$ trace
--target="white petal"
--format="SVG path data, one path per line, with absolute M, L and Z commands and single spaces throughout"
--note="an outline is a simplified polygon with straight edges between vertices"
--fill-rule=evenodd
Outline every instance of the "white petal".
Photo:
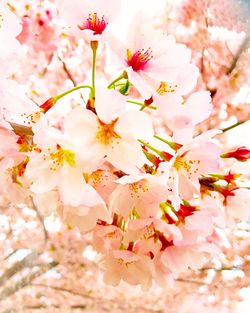
M 129 80 L 135 87 L 144 99 L 149 99 L 155 92 L 153 88 L 148 84 L 146 80 L 143 76 L 143 73 L 138 73 L 133 70 L 132 67 L 130 67 L 126 69 L 128 76 Z
M 147 161 L 147 160 L 142 150 L 141 146 L 138 141 L 127 139 L 126 141 L 122 141 L 117 145 L 116 145 L 114 149 L 110 149 L 107 154 L 107 159 L 112 165 L 128 174 L 138 174 L 139 172 L 139 168 L 141 168 Z
M 107 89 L 105 86 L 101 85 L 96 87 L 96 94 L 95 107 L 97 114 L 101 121 L 108 124 L 125 112 L 126 106 L 126 97 L 121 94 L 117 91 Z
M 92 112 L 89 110 L 85 109 L 81 107 L 77 107 L 67 116 L 64 127 L 66 135 L 68 135 L 76 145 L 91 144 L 95 138 L 98 128 L 99 125 L 97 116 Z
M 152 120 L 149 115 L 144 112 L 136 111 L 128 111 L 120 117 L 115 126 L 115 130 L 117 130 L 117 133 L 121 134 L 123 136 L 131 136 L 135 138 L 136 139 L 148 139 L 153 137 L 154 133 L 153 127 Z

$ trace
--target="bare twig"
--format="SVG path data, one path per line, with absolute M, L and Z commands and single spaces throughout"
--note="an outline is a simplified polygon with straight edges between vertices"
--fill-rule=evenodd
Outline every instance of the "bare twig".
M 39 283 L 35 283 L 37 284 L 32 284 L 32 286 L 37 287 L 41 287 L 48 288 L 59 291 L 69 293 L 76 296 L 80 296 L 86 298 L 93 299 L 93 297 L 96 301 L 96 298 L 88 294 L 85 294 L 72 290 L 61 287 L 45 284 Z
M 37 207 L 34 202 L 33 198 L 31 196 L 31 200 L 33 208 L 36 213 L 39 220 L 42 226 L 44 234 L 44 245 L 46 245 L 48 238 L 48 233 L 44 223 L 44 220 Z
M 228 131 L 246 122 L 247 121 L 240 121 L 242 122 L 238 122 L 226 128 L 222 129 L 222 131 L 223 133 Z
M 18 291 L 23 288 L 30 284 L 31 282 L 51 269 L 57 266 L 59 264 L 55 262 L 50 262 L 52 263 L 44 264 L 42 265 L 35 270 L 31 273 L 25 276 L 14 284 L 13 284 L 10 286 L 3 288 L 0 294 L 0 301 L 4 300 Z
M 250 38 L 250 36 L 247 36 L 243 42 L 234 58 L 226 73 L 227 75 L 231 74 L 231 73 L 234 69 L 236 66 L 239 59 L 241 55 L 247 48 L 249 44 Z
M 15 254 L 18 250 L 19 249 L 16 249 L 14 250 L 5 257 L 4 260 L 7 260 L 8 259 Z
M 24 269 L 24 268 L 32 266 L 32 264 L 34 261 L 38 256 L 39 255 L 37 251 L 34 251 L 32 252 L 22 259 L 22 260 L 15 263 L 0 276 L 0 286 L 1 286 L 9 279 L 17 273 Z
M 188 279 L 184 279 L 180 278 L 175 280 L 179 281 L 177 282 L 188 283 L 189 283 L 201 286 L 202 285 L 206 284 L 205 283 L 201 281 L 192 280 Z
M 58 59 L 59 59 L 63 66 L 63 69 L 67 75 L 69 79 L 70 79 L 74 86 L 77 86 L 77 83 L 67 67 L 66 63 L 62 60 L 60 56 L 58 54 Z

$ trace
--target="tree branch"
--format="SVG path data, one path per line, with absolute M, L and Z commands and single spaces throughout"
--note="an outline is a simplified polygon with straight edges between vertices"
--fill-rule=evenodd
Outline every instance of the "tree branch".
M 228 131 L 246 122 L 247 121 L 240 121 L 242 122 L 238 122 L 226 128 L 222 129 L 222 131 L 223 133 Z
M 246 36 L 246 37 L 239 49 L 232 62 L 226 73 L 226 75 L 232 74 L 231 73 L 234 69 L 235 68 L 240 57 L 243 52 L 245 51 L 249 44 L 250 38 L 250 36 Z
M 11 285 L 11 286 L 3 288 L 0 294 L 0 301 L 4 300 L 18 291 L 23 288 L 30 284 L 32 281 L 45 273 L 51 269 L 57 266 L 59 264 L 56 262 L 52 262 L 50 263 L 41 265 L 37 270 L 25 276 L 19 280 L 14 284 Z
M 35 211 L 40 222 L 42 226 L 44 234 L 44 247 L 46 244 L 49 236 L 48 235 L 48 233 L 44 223 L 44 220 L 37 207 L 34 202 L 33 198 L 31 196 L 31 201 L 33 210 Z
M 39 255 L 37 251 L 33 251 L 21 260 L 13 264 L 13 266 L 6 270 L 0 277 L 0 286 L 1 286 L 9 279 L 17 273 L 24 269 L 24 268 L 29 267 L 31 266 L 33 262 L 38 256 Z
M 67 67 L 66 63 L 61 59 L 59 55 L 58 54 L 58 58 L 60 61 L 62 63 L 64 72 L 66 73 L 69 79 L 70 79 L 74 86 L 77 86 L 77 84 L 74 78 Z

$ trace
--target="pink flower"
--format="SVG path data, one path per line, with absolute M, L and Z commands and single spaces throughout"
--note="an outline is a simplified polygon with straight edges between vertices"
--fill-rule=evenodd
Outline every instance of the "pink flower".
M 57 189 L 59 193 L 60 199 L 65 205 L 78 206 L 84 204 L 91 199 L 95 201 L 99 196 L 92 186 L 86 184 L 83 175 L 83 170 L 88 168 L 90 171 L 90 167 L 86 165 L 84 166 L 79 151 L 71 144 L 70 139 L 62 134 L 56 129 L 47 125 L 45 120 L 42 117 L 39 122 L 33 126 L 33 130 L 34 134 L 33 141 L 36 145 L 35 150 L 30 153 L 30 159 L 26 168 L 25 175 L 30 182 L 30 190 L 35 193 L 42 193 Z
M 191 57 L 191 53 L 184 45 L 176 43 L 175 39 L 172 35 L 168 35 L 152 29 L 148 26 L 153 22 L 149 19 L 142 18 L 141 12 L 134 19 L 128 32 L 128 39 L 125 46 L 115 40 L 111 41 L 111 47 L 118 59 L 121 67 L 126 71 L 129 80 L 138 90 L 144 99 L 149 99 L 156 91 L 160 86 L 163 81 L 166 88 L 172 91 L 179 88 L 182 94 L 186 94 L 193 89 L 197 81 L 198 71 L 196 67 L 190 64 Z
M 25 87 L 17 83 L 16 81 L 9 79 L 0 78 L 0 119 L 5 119 L 6 121 L 13 122 L 19 124 L 28 124 L 31 116 L 36 115 L 36 111 L 39 116 L 38 107 L 32 100 L 30 100 L 27 96 L 25 91 Z
M 108 205 L 109 201 L 110 196 L 115 188 L 116 188 L 117 184 L 115 181 L 118 177 L 109 170 L 103 169 L 98 169 L 89 175 L 88 180 L 88 184 L 90 184 L 99 194 Z
M 21 46 L 19 42 L 16 38 L 17 35 L 21 32 L 22 28 L 21 24 L 18 18 L 9 8 L 6 0 L 1 0 L 0 3 L 1 10 L 0 21 L 0 42 L 5 43 L 4 47 L 5 48 L 0 50 L 0 59 L 7 61 L 6 60 L 6 59 L 10 54 L 19 52 Z
M 165 202 L 169 193 L 167 187 L 159 184 L 156 177 L 149 175 L 145 174 L 143 175 L 125 176 L 116 181 L 116 182 L 120 184 L 116 188 L 111 195 L 110 202 L 110 207 L 111 211 L 119 214 L 126 218 L 133 212 L 141 218 L 155 217 L 159 211 L 159 207 L 161 202 Z
M 191 215 L 186 217 L 185 220 L 185 228 L 188 230 L 197 232 L 197 234 L 204 236 L 208 236 L 212 234 L 213 233 L 214 225 L 212 216 L 210 212 L 205 210 L 198 210 L 200 211 L 196 211 Z
M 111 218 L 103 200 L 92 190 L 86 190 L 86 186 L 84 189 L 85 197 L 83 204 L 84 205 L 76 206 L 65 205 L 58 208 L 58 212 L 63 222 L 71 227 L 77 227 L 81 232 L 85 233 L 93 230 L 99 220 L 104 221 L 109 223 L 111 222 Z M 92 198 L 88 195 L 91 193 L 94 194 Z
M 169 181 L 168 183 L 173 193 L 172 205 L 176 208 L 178 208 L 180 204 L 180 198 L 188 200 L 192 198 L 194 194 L 199 194 L 199 176 L 203 174 L 208 174 L 214 172 L 219 168 L 220 156 L 220 148 L 215 143 L 211 142 L 211 139 L 218 131 L 209 131 L 196 137 L 176 151 L 176 155 L 170 162 L 166 164 L 166 169 L 162 172 L 166 171 L 169 176 Z
M 123 234 L 120 228 L 114 225 L 106 225 L 108 226 L 101 225 L 97 225 L 94 230 L 93 233 L 93 243 L 94 247 L 97 251 L 105 254 L 110 251 L 114 250 L 118 250 L 120 248 L 122 241 Z
M 9 155 L 16 154 L 18 151 L 18 146 L 17 144 L 18 136 L 17 136 L 10 130 L 3 128 L 0 125 L 0 162 L 1 160 L 1 159 Z
M 101 39 L 107 30 L 108 26 L 117 15 L 121 5 L 121 0 L 104 0 L 106 1 L 98 0 L 74 0 L 70 1 L 66 0 L 56 0 L 56 4 L 60 15 L 77 34 L 83 33 L 83 34 L 87 35 L 89 39 L 93 41 L 97 41 Z
M 179 242 L 182 238 L 182 233 L 176 225 L 165 223 L 167 222 L 157 218 L 148 218 L 144 219 L 129 220 L 127 231 L 124 237 L 124 242 L 127 243 L 134 241 L 136 241 L 135 249 L 134 250 L 138 253 L 143 254 L 148 255 L 149 252 L 152 252 L 154 257 L 161 249 L 164 249 L 164 243 L 159 236 L 160 234 L 164 235 L 165 241 L 169 241 L 169 245 L 175 244 L 175 242 Z M 154 239 L 154 245 L 151 241 L 151 244 L 147 244 L 145 243 L 152 238 Z M 145 247 L 150 248 L 147 250 L 145 250 Z M 156 240 L 157 237 L 160 240 Z M 138 241 L 136 240 L 141 239 Z
M 204 254 L 199 251 L 197 251 L 197 249 L 196 245 L 192 245 L 194 246 L 189 246 L 185 248 L 183 247 L 179 247 L 173 246 L 166 248 L 162 254 L 161 259 L 164 265 L 173 273 L 174 277 L 177 277 L 179 274 L 184 272 L 188 270 L 188 268 L 195 270 L 202 267 L 205 261 L 205 257 Z
M 210 93 L 206 91 L 200 91 L 192 94 L 185 100 L 179 95 L 175 93 L 168 93 L 165 95 L 159 96 L 154 96 L 154 102 L 158 107 L 158 111 L 157 111 L 162 118 L 165 123 L 172 131 L 177 132 L 180 130 L 185 132 L 187 128 L 192 128 L 201 122 L 208 118 L 211 113 L 213 106 L 212 106 Z
M 237 189 L 232 191 L 230 195 L 226 197 L 226 202 L 225 206 L 226 210 L 227 213 L 234 218 L 239 219 L 243 221 L 247 221 L 250 217 L 250 190 L 246 188 L 239 188 Z
M 125 250 L 115 250 L 105 257 L 105 261 L 104 268 L 105 266 L 104 279 L 105 282 L 114 286 L 118 285 L 122 279 L 123 280 L 132 285 L 136 285 L 140 284 L 147 288 L 151 286 L 152 280 L 152 276 L 153 264 L 149 257 L 145 256 L 139 256 L 131 251 Z
M 65 129 L 75 143 L 83 150 L 90 163 L 98 164 L 102 160 L 106 160 L 111 163 L 114 167 L 127 173 L 138 173 L 139 169 L 147 162 L 146 158 L 137 139 L 142 138 L 153 137 L 153 130 L 151 118 L 145 112 L 131 111 L 125 112 L 125 97 L 113 90 L 108 90 L 104 89 L 97 89 L 96 93 L 95 108 L 97 115 L 89 110 L 80 107 L 73 110 L 67 118 L 65 125 Z
M 239 161 L 244 162 L 246 162 L 249 158 L 250 160 L 250 149 L 247 149 L 249 148 L 242 146 L 244 147 L 240 147 L 233 151 L 228 152 L 221 155 L 222 158 L 234 158 Z

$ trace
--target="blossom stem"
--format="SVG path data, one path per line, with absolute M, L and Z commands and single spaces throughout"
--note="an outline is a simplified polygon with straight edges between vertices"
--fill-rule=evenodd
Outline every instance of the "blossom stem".
M 238 122 L 226 128 L 222 129 L 222 131 L 223 133 L 228 131 L 244 123 L 245 122 L 247 121 L 240 121 L 242 122 Z
M 155 138 L 165 143 L 170 147 L 176 151 L 180 148 L 181 148 L 182 145 L 179 144 L 174 142 L 169 141 L 156 135 L 154 135 Z
M 131 100 L 127 100 L 128 103 L 135 104 L 143 107 L 144 105 L 145 107 L 145 104 L 137 101 Z M 148 106 L 146 107 L 154 110 L 158 109 L 157 108 L 156 106 Z
M 161 156 L 162 154 L 163 153 L 159 150 L 153 147 L 144 141 L 140 139 L 138 139 L 139 142 L 148 148 L 156 153 Z
M 142 111 L 147 107 L 144 103 L 143 105 L 140 109 L 140 111 Z
M 96 65 L 96 58 L 98 46 L 98 41 L 91 41 L 91 46 L 93 58 L 92 59 L 92 86 L 91 97 L 94 98 L 95 96 L 95 81 Z
M 172 205 L 166 201 L 167 202 L 162 202 L 160 203 L 160 207 L 161 211 L 165 214 L 169 214 L 169 213 L 174 211 L 174 209 Z
M 125 70 L 123 73 L 109 84 L 107 88 L 110 89 L 111 89 L 116 85 L 114 84 L 124 78 L 125 79 L 127 79 L 127 74 Z
M 91 92 L 93 92 L 93 88 L 91 86 L 87 85 L 80 85 L 68 90 L 67 91 L 60 94 L 52 98 L 56 101 L 54 102 L 56 102 L 63 97 L 70 93 L 80 89 L 84 89 L 87 88 L 91 90 Z

